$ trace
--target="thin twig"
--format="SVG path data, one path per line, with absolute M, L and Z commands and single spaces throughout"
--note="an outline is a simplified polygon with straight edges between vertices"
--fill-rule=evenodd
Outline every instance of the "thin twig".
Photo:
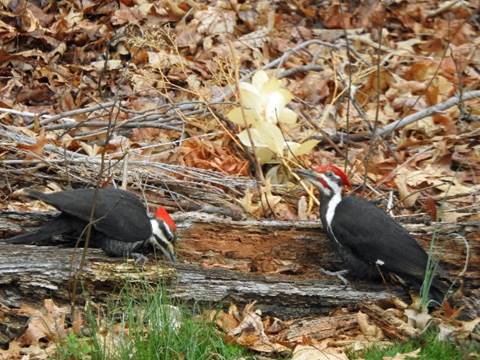
M 444 2 L 441 6 L 436 7 L 436 9 L 429 12 L 428 12 L 426 16 L 427 18 L 434 17 L 452 8 L 460 6 L 465 1 L 461 0 L 450 0 L 452 1 L 448 1 Z
M 66 121 L 70 123 L 76 123 L 77 121 L 69 116 L 82 114 L 92 112 L 101 109 L 106 109 L 113 106 L 114 102 L 108 102 L 106 103 L 100 104 L 85 108 L 72 110 L 55 115 L 54 116 L 45 114 L 21 111 L 14 109 L 4 108 L 0 108 L 0 113 L 6 113 L 20 116 L 28 118 L 37 118 L 44 119 L 40 121 L 40 125 L 43 126 L 49 123 L 60 119 Z M 28 124 L 27 128 L 33 128 L 34 124 L 33 123 L 29 125 Z
M 437 113 L 440 113 L 458 104 L 463 101 L 471 100 L 476 98 L 480 98 L 480 89 L 463 93 L 461 97 L 457 96 L 452 97 L 445 101 L 424 109 L 415 113 L 398 120 L 381 128 L 376 132 L 376 136 L 383 137 L 391 133 L 392 131 L 400 129 L 405 126 Z M 336 142 L 345 141 L 363 141 L 370 138 L 374 135 L 366 133 L 349 135 L 342 133 L 338 133 L 335 135 L 331 136 L 332 141 Z M 323 138 L 318 136 L 313 136 L 310 138 L 323 140 Z
M 117 130 L 121 128 L 129 129 L 134 128 L 157 128 L 178 131 L 182 130 L 177 125 L 181 125 L 182 123 L 175 120 L 177 122 L 172 125 L 168 125 L 163 123 L 157 122 L 131 122 L 127 121 L 123 123 L 119 124 L 115 127 Z M 98 127 L 106 128 L 103 132 L 106 131 L 108 122 L 102 121 L 87 121 L 80 123 L 68 123 L 48 126 L 44 129 L 50 131 L 63 129 L 64 130 L 69 130 L 81 127 L 93 128 Z M 156 119 L 159 120 L 164 120 L 162 119 Z
M 282 78 L 289 77 L 293 75 L 301 72 L 318 71 L 324 70 L 325 66 L 312 63 L 313 64 L 308 64 L 294 67 L 284 71 L 277 75 L 277 78 Z
M 396 129 L 403 127 L 410 124 L 437 113 L 440 113 L 458 104 L 462 101 L 466 101 L 480 97 L 480 90 L 475 90 L 473 91 L 465 92 L 461 97 L 457 95 L 452 97 L 445 101 L 432 106 L 420 111 L 416 113 L 405 117 L 392 123 L 387 125 L 376 132 L 374 136 L 379 136 L 383 137 L 387 135 Z

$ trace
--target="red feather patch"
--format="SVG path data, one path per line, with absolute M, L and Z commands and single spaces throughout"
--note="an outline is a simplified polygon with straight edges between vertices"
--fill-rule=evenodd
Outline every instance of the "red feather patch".
M 352 187 L 352 186 L 347 176 L 344 172 L 344 171 L 335 165 L 331 164 L 327 164 L 329 165 L 321 165 L 314 168 L 314 170 L 320 173 L 325 173 L 329 171 L 333 172 L 335 174 L 340 177 L 344 185 L 350 188 Z
M 158 207 L 155 213 L 155 217 L 158 219 L 163 221 L 169 226 L 173 233 L 174 232 L 176 231 L 176 225 L 175 223 L 168 213 L 165 208 L 161 207 Z

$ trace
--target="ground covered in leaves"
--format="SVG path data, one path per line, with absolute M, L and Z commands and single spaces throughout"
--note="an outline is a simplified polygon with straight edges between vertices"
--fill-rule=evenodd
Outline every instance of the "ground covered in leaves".
M 477 228 L 480 221 L 478 198 L 480 191 L 480 1 L 274 1 L 157 1 L 135 0 L 107 1 L 1 1 L 0 17 L 0 159 L 4 176 L 0 179 L 1 210 L 32 210 L 42 206 L 16 198 L 17 190 L 32 186 L 49 191 L 71 187 L 122 185 L 144 196 L 151 205 L 162 204 L 172 212 L 194 210 L 224 214 L 235 219 L 251 217 L 284 220 L 318 220 L 318 208 L 307 185 L 301 186 L 290 169 L 332 162 L 346 168 L 357 193 L 379 201 L 395 218 Z M 274 320 L 261 318 L 252 307 L 243 312 L 232 308 L 215 319 L 229 338 L 260 351 L 298 345 L 320 344 L 308 338 L 287 344 L 275 335 L 280 331 Z M 355 313 L 356 331 L 379 340 L 389 336 L 364 328 Z M 479 257 L 464 251 L 470 267 L 478 270 Z M 454 328 L 472 332 L 475 326 L 456 323 Z M 247 325 L 255 330 L 252 338 L 242 338 Z M 474 236 L 465 239 L 473 249 L 480 239 Z M 338 351 L 330 357 L 344 356 L 343 346 Z

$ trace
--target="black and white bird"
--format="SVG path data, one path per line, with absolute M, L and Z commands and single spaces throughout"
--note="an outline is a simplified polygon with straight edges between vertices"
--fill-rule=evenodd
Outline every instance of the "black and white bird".
M 145 206 L 137 196 L 130 192 L 112 188 L 102 189 L 79 189 L 69 190 L 52 193 L 44 193 L 32 190 L 24 190 L 25 194 L 32 198 L 40 200 L 58 209 L 61 213 L 53 219 L 45 223 L 36 231 L 12 237 L 1 241 L 11 244 L 23 244 L 50 245 L 60 234 L 62 243 L 75 242 L 82 237 L 91 218 L 92 204 L 95 200 L 95 211 L 92 220 L 92 231 L 90 241 L 90 246 L 102 248 L 108 255 L 117 257 L 128 256 L 144 258 L 142 254 L 156 249 L 161 251 L 169 261 L 175 261 L 175 254 L 174 245 L 176 237 L 176 224 L 163 207 L 158 207 L 153 217 L 149 217 Z
M 385 212 L 363 198 L 352 196 L 342 197 L 342 189 L 351 185 L 345 173 L 338 167 L 332 164 L 319 166 L 312 170 L 298 169 L 297 173 L 319 189 L 320 197 L 320 215 L 322 224 L 327 233 L 347 267 L 349 275 L 361 278 L 376 277 L 386 275 L 395 275 L 417 290 L 421 288 L 424 278 L 428 261 L 428 256 L 424 250 L 408 232 Z M 430 289 L 430 298 L 441 303 L 449 284 L 434 276 Z

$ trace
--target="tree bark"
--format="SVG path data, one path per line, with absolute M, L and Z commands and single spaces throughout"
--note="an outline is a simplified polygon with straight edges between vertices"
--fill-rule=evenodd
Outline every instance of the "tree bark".
M 393 295 L 406 298 L 406 291 L 393 285 L 364 281 L 355 281 L 346 286 L 334 277 L 324 275 L 319 267 L 337 271 L 342 265 L 340 260 L 331 249 L 328 241 L 316 222 L 234 221 L 205 214 L 185 214 L 176 218 L 180 241 L 178 252 L 180 261 L 173 267 L 161 261 L 149 261 L 143 268 L 129 261 L 107 257 L 99 249 L 89 249 L 86 266 L 82 269 L 80 294 L 89 296 L 100 302 L 120 288 L 125 281 L 136 281 L 142 279 L 152 282 L 165 281 L 172 297 L 190 302 L 218 305 L 233 302 L 240 305 L 257 300 L 257 306 L 265 312 L 284 318 L 327 313 L 334 308 L 343 306 L 356 307 L 363 301 L 377 301 L 389 299 Z M 0 304 L 17 307 L 21 302 L 40 303 L 43 298 L 52 298 L 61 302 L 69 302 L 73 275 L 78 267 L 81 251 L 69 248 L 26 246 L 0 244 Z M 453 227 L 442 227 L 443 232 L 437 237 L 437 244 L 448 250 L 442 253 L 446 268 L 452 275 L 460 272 L 465 260 L 465 248 L 462 241 L 451 235 L 452 229 L 459 230 L 460 224 Z M 0 236 L 7 237 L 31 229 L 45 219 L 47 215 L 2 213 L 0 217 Z M 479 284 L 478 259 L 465 272 L 465 289 L 476 288 Z M 463 230 L 470 244 L 470 259 L 476 259 L 480 242 L 477 233 L 465 226 Z M 434 228 L 421 225 L 407 225 L 425 247 Z

